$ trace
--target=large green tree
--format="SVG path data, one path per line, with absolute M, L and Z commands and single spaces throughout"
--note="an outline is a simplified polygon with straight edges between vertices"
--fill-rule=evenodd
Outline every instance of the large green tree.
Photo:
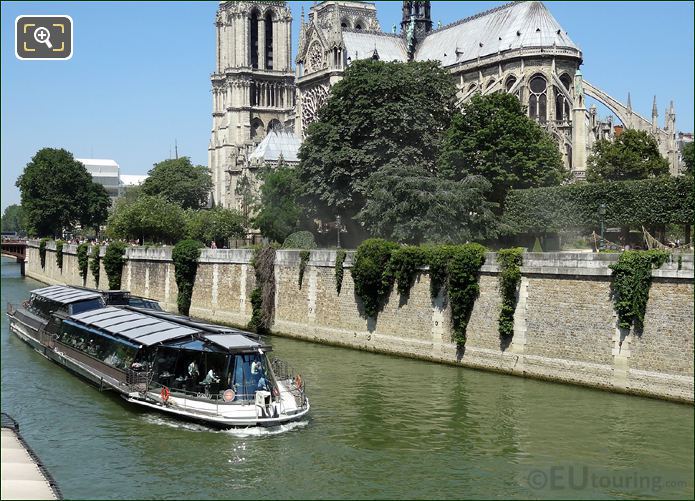
M 295 169 L 282 164 L 273 169 L 266 167 L 260 175 L 263 183 L 260 189 L 260 202 L 257 213 L 253 221 L 254 226 L 261 230 L 262 235 L 280 243 L 284 241 L 287 236 L 298 230 L 304 221 L 304 211 L 297 201 L 302 191 L 302 185 Z
M 100 225 L 107 221 L 109 214 L 109 209 L 111 205 L 111 200 L 104 186 L 96 183 L 92 183 L 87 192 L 87 207 L 80 217 L 80 223 L 83 229 L 92 228 L 98 234 Z
M 406 243 L 416 244 L 424 242 L 443 243 L 463 243 L 470 240 L 483 239 L 495 236 L 495 218 L 492 209 L 494 204 L 485 200 L 491 184 L 480 176 L 469 176 L 459 181 L 438 178 L 420 167 L 391 166 L 384 168 L 370 176 L 367 183 L 366 202 L 357 218 L 365 227 L 371 235 Z
M 194 166 L 188 157 L 181 157 L 176 159 L 169 159 L 158 163 L 148 172 L 149 176 L 142 185 L 142 191 L 145 195 L 156 196 L 161 196 L 185 209 L 189 208 L 196 209 L 207 205 L 209 193 L 212 187 L 212 183 L 208 168 L 201 166 Z
M 189 211 L 188 215 L 187 232 L 188 238 L 200 241 L 210 245 L 213 241 L 219 249 L 228 244 L 228 239 L 233 238 L 241 238 L 245 236 L 244 220 L 244 216 L 236 210 L 226 209 L 220 207 L 216 207 L 212 209 L 203 209 L 196 211 Z
M 103 223 L 103 211 L 87 216 L 91 211 L 90 204 L 94 199 L 91 195 L 97 193 L 98 189 L 94 188 L 91 176 L 80 162 L 76 161 L 71 153 L 63 149 L 43 148 L 36 153 L 17 180 L 16 185 L 21 191 L 21 204 L 25 212 L 29 232 L 39 236 L 60 236 L 63 229 L 71 228 L 82 220 L 89 219 L 94 225 Z
M 119 201 L 109 219 L 107 230 L 110 236 L 117 238 L 134 239 L 139 239 L 141 244 L 148 242 L 169 244 L 174 243 L 184 237 L 186 229 L 186 219 L 183 209 L 178 205 L 159 195 L 155 196 L 142 195 L 134 202 L 129 204 L 124 201 Z
M 684 145 L 682 151 L 682 155 L 683 161 L 685 165 L 685 173 L 692 175 L 693 173 L 693 164 L 695 160 L 695 143 L 689 142 Z
M 26 224 L 23 210 L 21 205 L 14 204 L 7 206 L 3 213 L 1 223 L 1 230 L 4 232 L 13 232 L 22 233 L 26 231 Z
M 631 129 L 627 129 L 612 141 L 608 140 L 600 140 L 595 143 L 587 164 L 587 180 L 591 182 L 637 180 L 669 174 L 668 161 L 660 154 L 658 144 L 654 137 L 647 132 Z
M 515 95 L 503 93 L 495 93 L 488 95 L 476 95 L 462 107 L 462 113 L 455 115 L 449 128 L 444 135 L 439 162 L 439 175 L 451 180 L 461 180 L 470 175 L 484 176 L 491 184 L 492 189 L 488 198 L 501 205 L 509 189 L 515 189 L 559 185 L 566 177 L 557 144 L 543 128 L 527 116 L 523 107 Z
M 450 74 L 431 61 L 403 63 L 362 60 L 354 62 L 348 67 L 342 80 L 332 87 L 327 103 L 320 109 L 317 121 L 309 126 L 299 154 L 300 162 L 297 171 L 306 198 L 304 203 L 313 215 L 329 221 L 339 214 L 348 225 L 365 204 L 366 181 L 370 175 L 388 164 L 396 165 L 408 163 L 429 171 L 434 169 L 441 132 L 447 128 L 455 111 L 455 87 Z

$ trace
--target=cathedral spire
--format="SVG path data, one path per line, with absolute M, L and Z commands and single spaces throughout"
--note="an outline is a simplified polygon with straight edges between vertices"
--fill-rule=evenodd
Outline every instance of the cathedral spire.
M 629 112 L 632 112 L 631 96 L 629 91 L 628 93 L 627 100 L 627 108 Z
M 423 40 L 427 34 L 432 30 L 431 11 L 430 1 L 422 1 L 404 0 L 402 3 L 402 9 L 401 32 L 406 32 L 411 21 L 414 21 L 414 28 L 415 38 L 419 41 Z
M 652 114 L 652 130 L 655 132 L 658 127 L 658 112 L 656 96 L 655 95 L 653 99 Z

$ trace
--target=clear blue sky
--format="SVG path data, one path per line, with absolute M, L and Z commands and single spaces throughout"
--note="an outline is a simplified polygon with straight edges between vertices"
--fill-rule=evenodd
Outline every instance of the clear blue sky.
M 35 152 L 42 147 L 64 147 L 79 157 L 114 158 L 121 166 L 122 174 L 145 174 L 155 162 L 169 157 L 176 137 L 180 155 L 189 155 L 195 163 L 206 165 L 211 118 L 210 74 L 214 69 L 214 17 L 218 2 L 2 2 L 1 17 L 1 118 L 2 208 L 19 201 L 15 180 Z M 678 130 L 693 131 L 694 57 L 693 2 L 571 2 L 547 2 L 548 8 L 584 52 L 583 76 L 622 101 L 630 90 L 634 109 L 650 118 L 653 94 L 657 95 L 661 121 L 670 99 L 675 100 Z M 75 22 L 74 55 L 70 62 L 18 61 L 14 55 L 14 19 L 21 14 L 69 14 Z M 503 2 L 432 2 L 433 21 L 445 24 L 501 4 Z M 382 29 L 387 31 L 400 20 L 400 2 L 376 2 Z M 293 40 L 296 51 L 301 4 L 307 12 L 313 2 L 290 2 L 294 18 Z

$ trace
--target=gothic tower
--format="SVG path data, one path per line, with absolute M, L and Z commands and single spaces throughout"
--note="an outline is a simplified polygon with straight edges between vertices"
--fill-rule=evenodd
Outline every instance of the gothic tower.
M 213 118 L 211 139 L 209 145 L 208 162 L 213 182 L 213 204 L 229 208 L 239 208 L 240 200 L 237 184 L 248 165 L 248 157 L 267 133 L 275 127 L 292 126 L 294 104 L 294 75 L 291 68 L 291 12 L 284 1 L 227 1 L 220 3 L 216 18 L 216 69 L 211 76 L 213 105 Z
M 412 42 L 413 48 L 419 42 L 423 40 L 432 29 L 431 10 L 430 1 L 412 1 L 403 0 L 402 11 L 401 32 L 410 36 L 409 30 L 412 25 L 412 35 L 414 39 Z

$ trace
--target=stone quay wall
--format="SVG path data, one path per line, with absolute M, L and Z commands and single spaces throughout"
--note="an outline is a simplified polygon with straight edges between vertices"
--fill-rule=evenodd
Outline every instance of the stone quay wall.
M 275 270 L 276 291 L 273 333 L 299 339 L 462 366 L 684 402 L 693 402 L 693 309 L 693 255 L 684 255 L 680 266 L 674 261 L 654 271 L 642 335 L 620 331 L 611 298 L 611 270 L 607 267 L 618 260 L 617 254 L 567 253 L 525 253 L 514 321 L 514 335 L 509 346 L 503 346 L 497 330 L 501 302 L 495 253 L 488 254 L 480 276 L 480 292 L 468 324 L 466 347 L 461 354 L 451 340 L 450 309 L 444 296 L 431 300 L 428 269 L 421 270 L 407 298 L 394 290 L 376 319 L 364 318 L 360 300 L 356 297 L 350 271 L 352 252 L 347 255 L 341 293 L 337 294 L 335 276 L 335 251 L 313 250 L 300 287 L 299 280 L 300 251 L 282 250 L 276 253 Z M 243 328 L 251 318 L 250 295 L 255 286 L 251 249 L 204 249 L 200 256 L 190 315 Z M 160 301 L 167 310 L 175 311 L 177 290 L 170 247 L 150 248 L 127 248 L 121 286 L 135 294 Z M 54 243 L 48 243 L 45 269 L 40 268 L 38 242 L 31 242 L 27 250 L 26 275 L 48 284 L 84 285 L 77 268 L 76 246 L 65 245 L 63 270 L 56 266 Z M 106 275 L 102 265 L 100 287 L 106 288 Z M 86 286 L 95 286 L 90 270 Z

